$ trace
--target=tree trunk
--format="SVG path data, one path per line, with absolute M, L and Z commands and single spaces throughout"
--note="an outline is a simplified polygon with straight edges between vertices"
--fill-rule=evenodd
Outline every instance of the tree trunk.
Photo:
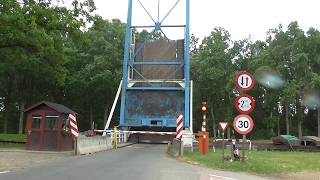
M 229 127 L 227 130 L 227 138 L 230 139 L 231 135 L 231 129 Z
M 93 126 L 93 108 L 91 104 L 90 109 L 90 125 L 91 129 L 95 128 L 91 126 Z
M 289 132 L 290 129 L 289 128 L 290 125 L 289 124 L 289 105 L 287 104 L 285 105 L 285 109 L 286 123 L 286 134 L 289 135 L 290 134 L 290 130 Z
M 277 118 L 277 133 L 279 137 L 280 135 L 280 118 Z
M 270 121 L 269 121 L 269 128 L 270 128 L 270 131 L 272 135 L 274 134 L 274 130 L 273 130 L 273 121 L 272 121 L 273 120 L 273 112 L 272 111 L 270 112 Z M 272 121 L 272 122 L 271 121 Z
M 23 133 L 23 127 L 24 113 L 25 103 L 23 100 L 20 105 L 20 110 L 19 125 L 19 129 L 18 133 L 21 134 Z
M 6 134 L 7 132 L 7 128 L 8 116 L 8 112 L 5 116 L 4 120 L 3 129 L 3 133 Z
M 4 103 L 5 108 L 4 111 L 4 117 L 5 115 L 4 119 L 3 128 L 3 133 L 5 134 L 7 133 L 8 121 L 10 117 L 11 105 L 10 105 L 12 89 L 12 82 L 10 78 L 9 77 L 8 81 L 6 93 Z
M 296 100 L 296 109 L 297 113 L 296 115 L 298 122 L 298 137 L 301 138 L 302 136 L 302 125 L 304 117 L 304 111 L 302 107 L 300 102 L 299 101 L 299 97 L 297 97 Z
M 216 138 L 216 124 L 214 115 L 213 110 L 213 108 L 210 108 L 210 112 L 212 120 L 213 120 L 213 137 Z
M 302 136 L 302 122 L 301 119 L 298 123 L 298 135 L 300 139 Z
M 103 128 L 104 128 L 107 122 L 109 113 L 109 104 L 107 103 L 105 107 L 104 115 L 103 124 Z
M 318 108 L 317 118 L 318 122 L 318 137 L 320 137 L 320 108 Z
M 6 99 L 5 100 L 4 102 L 5 106 L 5 110 L 4 113 L 5 111 L 4 115 L 5 113 L 3 128 L 3 133 L 5 134 L 7 133 L 8 125 L 8 121 L 10 117 L 11 106 L 10 105 L 9 96 L 8 96 L 4 98 Z

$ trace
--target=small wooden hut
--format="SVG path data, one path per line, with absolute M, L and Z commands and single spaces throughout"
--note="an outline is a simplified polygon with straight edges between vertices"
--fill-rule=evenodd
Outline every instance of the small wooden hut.
M 27 133 L 27 149 L 34 150 L 64 151 L 71 150 L 73 149 L 73 141 L 71 136 L 68 130 L 69 128 L 68 117 L 70 113 L 75 114 L 75 112 L 67 107 L 63 105 L 46 101 L 42 101 L 26 109 L 25 112 L 27 115 L 27 123 L 26 127 Z

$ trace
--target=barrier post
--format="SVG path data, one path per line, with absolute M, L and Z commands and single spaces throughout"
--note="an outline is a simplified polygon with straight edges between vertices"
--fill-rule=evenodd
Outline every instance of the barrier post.
M 182 139 L 183 129 L 183 115 L 179 115 L 176 121 L 176 138 L 180 140 Z
M 74 144 L 74 154 L 77 155 L 78 155 L 78 145 L 77 138 L 73 138 Z
M 117 126 L 115 126 L 114 129 L 114 149 L 117 149 L 118 140 L 117 136 L 118 136 L 117 130 Z
M 222 131 L 222 161 L 224 164 L 224 151 L 225 147 L 224 136 L 224 131 Z

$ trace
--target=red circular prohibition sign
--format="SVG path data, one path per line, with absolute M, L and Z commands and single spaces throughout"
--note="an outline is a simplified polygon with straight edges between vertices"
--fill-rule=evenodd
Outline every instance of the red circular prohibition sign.
M 245 71 L 238 73 L 235 78 L 235 83 L 238 90 L 242 92 L 243 91 L 249 91 L 253 89 L 254 88 L 255 80 L 253 76 L 249 73 Z M 244 87 L 240 87 L 244 85 L 249 82 L 248 81 L 249 79 L 251 80 L 251 84 L 247 87 L 246 86 Z M 242 78 L 239 85 L 239 78 L 243 76 L 247 76 L 249 78 L 243 79 Z
M 234 103 L 235 106 L 239 113 L 244 114 L 249 114 L 253 111 L 255 107 L 255 103 L 253 97 L 247 94 L 243 94 L 243 95 L 238 96 Z M 250 109 L 246 110 L 241 109 L 239 106 L 239 100 L 242 98 L 247 98 L 251 101 L 251 105 Z M 244 101 L 242 105 L 245 105 L 245 103 Z
M 253 119 L 248 115 L 243 114 L 236 116 L 234 119 L 233 125 L 236 132 L 240 133 L 238 134 L 246 135 L 250 133 L 253 129 L 254 128 L 254 124 Z M 240 122 L 241 120 L 241 124 Z M 246 121 L 247 123 L 245 123 Z M 247 126 L 245 125 L 247 124 Z

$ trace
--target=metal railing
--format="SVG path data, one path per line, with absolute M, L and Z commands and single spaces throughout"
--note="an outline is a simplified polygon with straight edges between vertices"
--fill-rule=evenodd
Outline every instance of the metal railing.
M 243 140 L 241 139 L 236 140 L 237 139 L 224 139 L 224 141 L 226 141 L 231 142 L 235 140 L 242 143 L 243 143 Z M 245 141 L 249 143 L 249 150 L 253 149 L 252 148 L 252 144 L 251 140 L 246 139 L 248 140 Z M 214 142 L 223 141 L 223 139 L 215 139 Z

